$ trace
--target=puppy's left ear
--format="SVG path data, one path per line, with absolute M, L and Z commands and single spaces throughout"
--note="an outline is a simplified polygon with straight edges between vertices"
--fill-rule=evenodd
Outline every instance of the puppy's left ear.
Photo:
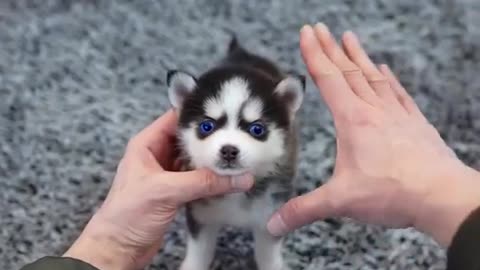
M 188 73 L 183 71 L 175 70 L 171 70 L 167 72 L 167 77 L 168 95 L 171 105 L 179 110 L 181 108 L 185 99 L 197 86 L 197 81 L 195 77 Z
M 274 93 L 280 97 L 283 102 L 287 105 L 292 115 L 296 113 L 302 104 L 305 91 L 305 83 L 306 81 L 305 76 L 301 75 L 293 74 L 289 74 L 288 76 L 278 83 L 274 92 Z

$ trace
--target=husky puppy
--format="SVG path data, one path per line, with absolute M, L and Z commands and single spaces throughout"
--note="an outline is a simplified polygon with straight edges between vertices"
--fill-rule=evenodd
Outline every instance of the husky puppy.
M 214 256 L 217 234 L 222 225 L 241 226 L 253 231 L 255 242 L 255 259 L 259 270 L 275 270 L 286 269 L 282 260 L 282 239 L 270 235 L 266 229 L 266 225 L 273 212 L 289 199 L 293 195 L 297 158 L 297 139 L 295 123 L 295 116 L 302 103 L 305 87 L 305 77 L 298 75 L 284 72 L 268 59 L 251 53 L 241 46 L 235 37 L 230 42 L 227 55 L 214 67 L 210 69 L 197 78 L 186 72 L 174 70 L 167 73 L 168 94 L 171 104 L 179 112 L 179 122 L 178 135 L 182 156 L 186 161 L 186 168 L 208 168 L 220 175 L 237 175 L 249 172 L 255 176 L 255 185 L 249 192 L 233 194 L 192 202 L 186 206 L 188 236 L 186 256 L 180 268 L 182 270 L 205 270 L 209 268 Z

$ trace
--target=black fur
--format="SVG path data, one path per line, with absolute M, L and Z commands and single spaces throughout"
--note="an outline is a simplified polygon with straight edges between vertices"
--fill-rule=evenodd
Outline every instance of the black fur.
M 240 77 L 245 78 L 248 83 L 253 95 L 261 99 L 264 103 L 265 109 L 263 121 L 267 124 L 274 122 L 279 128 L 287 130 L 290 125 L 290 120 L 289 113 L 283 104 L 284 98 L 273 94 L 276 86 L 287 74 L 282 72 L 278 67 L 269 60 L 260 56 L 251 53 L 247 51 L 239 45 L 235 36 L 230 43 L 227 56 L 215 67 L 204 73 L 197 80 L 197 86 L 192 93 L 185 98 L 180 115 L 179 123 L 181 127 L 189 127 L 191 123 L 199 123 L 205 116 L 203 105 L 208 98 L 215 97 L 219 94 L 220 87 L 226 81 L 235 77 Z
M 238 124 L 241 129 L 247 133 L 249 133 L 249 128 L 251 123 L 250 123 L 244 119 L 240 116 L 238 117 L 241 119 L 238 119 Z M 269 131 L 267 126 L 264 128 L 266 128 L 265 132 L 262 136 L 258 137 L 253 137 L 257 140 L 261 141 L 265 141 L 268 139 Z M 260 123 L 262 123 L 261 121 Z
M 238 50 L 243 50 L 243 48 L 239 45 L 237 37 L 234 35 L 232 35 L 231 41 L 230 41 L 228 49 L 228 53 L 230 54 Z
M 209 136 L 215 132 L 215 130 L 220 129 L 226 125 L 228 119 L 227 115 L 223 114 L 220 118 L 216 119 L 211 119 L 214 120 L 216 124 L 215 123 L 214 131 L 211 133 L 207 135 L 202 134 L 198 128 L 197 129 L 197 136 L 199 139 L 203 139 Z M 208 118 L 202 118 L 205 119 L 210 119 Z
M 188 230 L 191 236 L 195 239 L 202 227 L 202 225 L 201 224 L 197 222 L 192 213 L 191 205 L 187 203 L 186 207 L 185 212 L 186 210 L 186 222 Z
M 168 70 L 167 73 L 167 85 L 170 86 L 172 77 L 178 72 L 180 71 L 176 70 Z
M 216 97 L 219 93 L 221 85 L 226 81 L 236 77 L 241 77 L 246 78 L 252 91 L 252 95 L 258 97 L 264 102 L 266 122 L 274 122 L 278 124 L 280 128 L 287 128 L 289 125 L 289 115 L 284 105 L 280 102 L 279 98 L 273 95 L 273 91 L 280 80 L 272 80 L 256 70 L 246 68 L 245 66 L 238 66 L 233 64 L 218 67 L 211 70 L 199 77 L 197 87 L 191 94 L 187 96 L 183 104 L 179 122 L 181 127 L 188 127 L 191 122 L 197 122 L 203 118 L 205 114 L 203 105 L 206 100 L 211 97 Z
M 279 82 L 286 74 L 278 67 L 273 62 L 266 58 L 249 52 L 238 44 L 236 37 L 233 37 L 230 43 L 227 57 L 220 64 L 229 65 L 242 66 L 249 69 L 253 69 L 257 72 L 261 73 L 265 76 L 274 81 Z

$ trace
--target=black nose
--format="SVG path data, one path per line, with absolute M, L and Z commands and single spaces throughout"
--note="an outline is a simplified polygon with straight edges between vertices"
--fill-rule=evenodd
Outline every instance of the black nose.
M 236 160 L 237 156 L 238 156 L 239 150 L 238 148 L 232 145 L 226 145 L 222 147 L 220 151 L 221 153 L 222 158 L 226 161 L 230 162 Z

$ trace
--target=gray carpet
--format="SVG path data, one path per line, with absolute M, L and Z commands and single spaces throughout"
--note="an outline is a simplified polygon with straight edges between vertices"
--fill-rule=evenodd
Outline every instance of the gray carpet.
M 131 136 L 168 108 L 165 85 L 165 70 L 179 67 L 198 74 L 223 55 L 230 32 L 235 31 L 247 47 L 281 62 L 284 67 L 305 71 L 298 49 L 298 30 L 304 22 L 325 21 L 338 34 L 347 29 L 355 29 L 375 60 L 390 64 L 443 136 L 465 162 L 478 167 L 480 160 L 480 63 L 480 4 L 474 0 L 455 1 L 441 0 L 378 1 L 296 0 L 247 0 L 225 1 L 201 0 L 119 1 L 1 0 L 0 9 L 0 269 L 17 269 L 23 264 L 45 255 L 60 255 L 78 234 L 92 212 L 104 197 L 125 144 Z M 346 220 L 327 220 L 301 229 L 290 235 L 286 242 L 285 259 L 293 269 L 445 269 L 445 252 L 427 237 L 412 230 L 387 230 Z M 331 174 L 334 152 L 334 133 L 329 116 L 310 80 L 303 115 L 301 166 L 302 193 L 320 184 Z M 249 269 L 252 264 L 251 235 L 229 228 L 220 237 L 214 269 Z M 184 252 L 184 219 L 180 214 L 151 269 L 176 269 Z

